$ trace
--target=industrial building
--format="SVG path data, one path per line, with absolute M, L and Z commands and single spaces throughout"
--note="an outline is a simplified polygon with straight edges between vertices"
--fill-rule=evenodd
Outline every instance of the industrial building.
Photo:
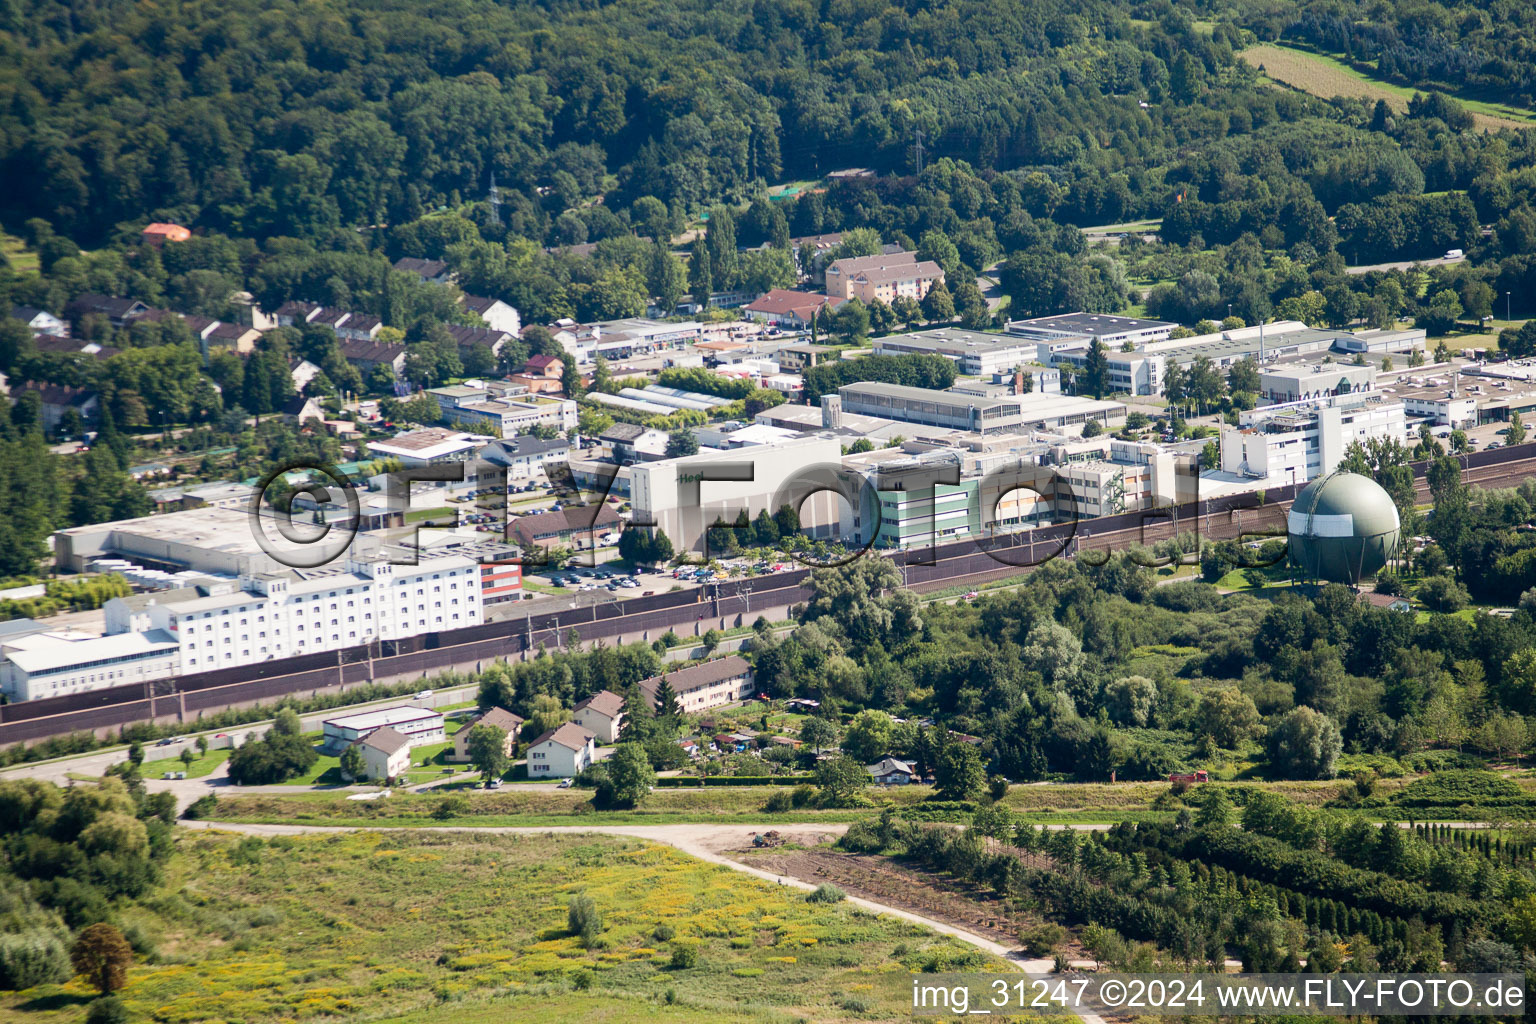
M 1374 392 L 1260 407 L 1240 414 L 1239 424 L 1222 426 L 1220 471 L 1246 478 L 1267 480 L 1277 484 L 1303 483 L 1337 468 L 1351 442 L 1378 438 L 1403 439 L 1406 434 L 1405 404 Z
M 953 391 L 942 391 L 871 382 L 858 382 L 838 388 L 844 412 L 981 434 L 1016 433 L 1033 429 L 1057 431 L 1080 426 L 1089 419 L 1105 424 L 1124 419 L 1127 410 L 1122 403 L 1081 397 L 1033 393 L 1025 395 L 989 398 Z
M 637 464 L 629 468 L 634 524 L 662 529 L 679 551 L 703 549 L 705 531 L 719 518 L 731 523 L 742 509 L 752 518 L 765 509 L 772 513 L 783 503 L 796 504 L 802 526 L 811 537 L 833 538 L 845 535 L 857 525 L 852 519 L 853 509 L 835 493 L 821 493 L 809 498 L 809 489 L 795 493 L 785 488 L 795 478 L 809 479 L 818 466 L 829 479 L 840 467 L 842 447 L 836 437 L 807 437 L 772 445 L 758 445 L 725 452 L 703 452 L 690 456 Z
M 1258 397 L 1264 404 L 1281 404 L 1373 390 L 1378 369 L 1369 363 L 1361 364 L 1324 362 L 1312 363 L 1278 364 L 1264 367 L 1260 375 L 1260 391 Z
M 1016 368 L 1034 362 L 1037 356 L 1037 344 L 1016 336 L 989 334 L 956 328 L 943 328 L 935 330 L 881 337 L 874 341 L 874 355 L 906 355 L 915 354 L 943 356 L 955 362 L 960 373 L 971 376 L 990 376 L 994 374 L 1010 373 Z

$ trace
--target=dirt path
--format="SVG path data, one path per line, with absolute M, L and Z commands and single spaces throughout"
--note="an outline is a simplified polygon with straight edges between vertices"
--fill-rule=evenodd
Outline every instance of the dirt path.
M 724 866 L 762 880 L 809 891 L 817 885 L 776 869 L 771 863 L 758 868 L 729 856 L 727 852 L 751 849 L 752 835 L 776 827 L 788 843 L 813 847 L 840 837 L 848 825 L 828 823 L 784 826 L 731 824 L 629 825 L 593 825 L 548 827 L 450 826 L 413 828 L 408 831 L 425 831 L 506 834 L 595 833 L 643 839 L 664 843 L 706 862 Z M 1053 962 L 1023 958 L 1015 943 L 1005 944 L 977 931 L 904 907 L 859 896 L 850 896 L 848 901 L 871 911 L 892 915 L 957 938 L 1015 964 L 1026 973 L 1049 973 Z M 361 831 L 357 827 L 235 823 L 192 821 L 182 823 L 184 827 L 265 836 Z

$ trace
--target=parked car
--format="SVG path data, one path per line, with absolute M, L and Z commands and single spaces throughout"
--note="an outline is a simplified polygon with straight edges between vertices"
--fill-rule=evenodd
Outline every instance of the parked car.
M 430 698 L 434 692 L 431 689 L 421 691 L 416 694 L 414 699 L 419 700 L 424 700 Z

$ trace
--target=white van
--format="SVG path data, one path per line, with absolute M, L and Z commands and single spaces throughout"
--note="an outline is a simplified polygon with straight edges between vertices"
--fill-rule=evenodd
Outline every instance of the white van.
M 1444 259 L 1451 260 L 1461 259 L 1464 255 L 1464 250 L 1460 248 L 1449 249 L 1444 255 Z

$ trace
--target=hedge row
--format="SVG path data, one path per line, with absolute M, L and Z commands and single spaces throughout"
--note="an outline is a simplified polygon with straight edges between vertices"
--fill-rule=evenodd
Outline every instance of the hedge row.
M 807 774 L 788 776 L 740 776 L 680 777 L 659 777 L 656 781 L 657 788 L 674 788 L 713 787 L 791 786 L 803 784 L 814 784 L 814 776 Z

